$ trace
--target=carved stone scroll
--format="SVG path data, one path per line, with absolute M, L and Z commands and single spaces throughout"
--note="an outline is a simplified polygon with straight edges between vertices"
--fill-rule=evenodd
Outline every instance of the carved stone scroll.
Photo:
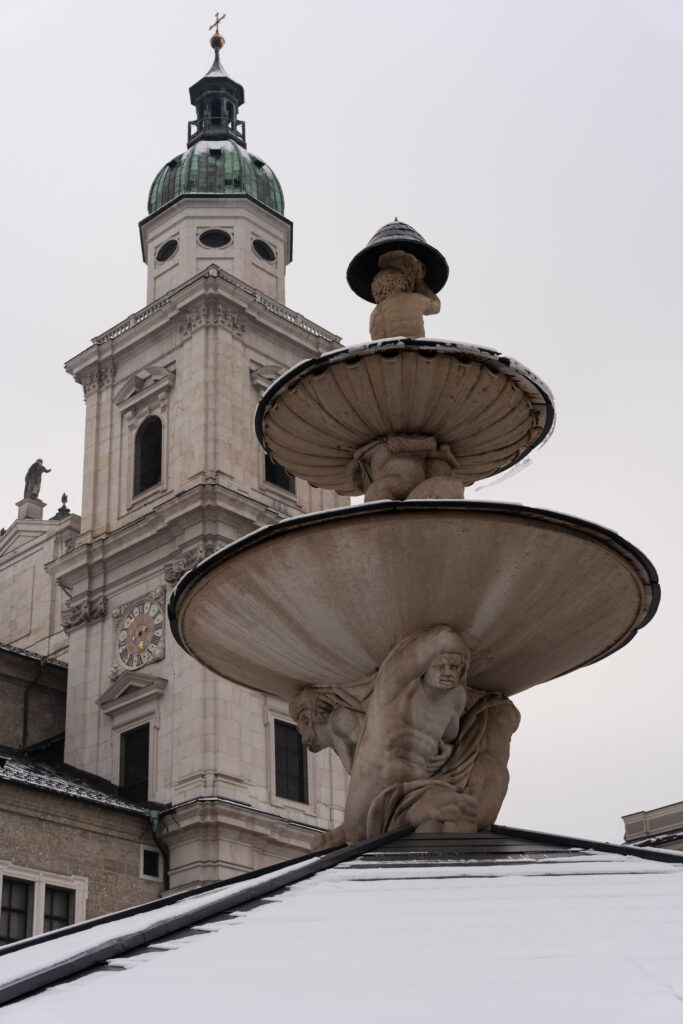
M 215 300 L 208 300 L 197 304 L 186 311 L 183 322 L 179 325 L 179 330 L 185 340 L 190 338 L 195 331 L 207 326 L 214 325 L 225 327 L 233 333 L 239 335 L 244 334 L 245 324 L 227 305 Z
M 91 393 L 102 389 L 112 384 L 116 375 L 116 368 L 114 362 L 101 364 L 80 374 L 75 374 L 75 381 L 82 385 L 85 400 Z
M 62 626 L 67 634 L 73 629 L 87 622 L 91 622 L 103 617 L 106 613 L 106 599 L 102 596 L 92 600 L 86 599 L 72 604 L 62 613 Z
M 178 552 L 174 555 L 171 561 L 164 564 L 164 577 L 168 583 L 174 584 L 188 571 L 196 566 L 215 550 L 215 546 L 212 542 L 207 542 L 194 548 Z

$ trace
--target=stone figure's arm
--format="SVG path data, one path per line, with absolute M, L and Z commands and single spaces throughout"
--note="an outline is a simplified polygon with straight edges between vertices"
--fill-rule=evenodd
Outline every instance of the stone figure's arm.
M 429 287 L 424 280 L 426 269 L 424 264 L 420 263 L 420 269 L 418 270 L 415 288 L 415 292 L 420 294 L 428 300 L 425 304 L 423 311 L 424 315 L 429 315 L 439 313 L 441 306 L 440 300 L 437 296 Z
M 426 670 L 434 657 L 451 649 L 455 643 L 461 643 L 455 631 L 444 625 L 435 625 L 399 643 L 386 658 L 380 667 L 375 686 L 374 696 L 383 702 L 396 696 L 408 682 L 421 676 Z
M 489 710 L 486 731 L 464 792 L 474 797 L 477 803 L 477 830 L 486 830 L 494 823 L 507 791 L 509 781 L 508 764 L 511 737 L 519 725 L 520 716 L 515 706 L 509 700 L 503 704 Z
M 361 712 L 338 706 L 329 715 L 329 728 L 334 741 L 332 747 L 339 757 L 347 773 L 351 774 L 352 766 L 361 732 L 364 716 Z

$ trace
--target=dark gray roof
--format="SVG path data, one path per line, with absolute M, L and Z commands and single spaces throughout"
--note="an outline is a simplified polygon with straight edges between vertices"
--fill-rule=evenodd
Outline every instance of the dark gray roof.
M 21 755 L 6 748 L 0 748 L 0 782 L 8 782 L 47 792 L 67 798 L 79 800 L 124 812 L 148 816 L 149 808 L 122 798 L 117 793 L 117 787 L 67 766 L 56 768 L 36 760 Z
M 22 657 L 30 660 L 44 663 L 66 670 L 68 669 L 68 664 L 55 658 L 38 654 L 7 643 L 0 643 L 0 652 L 4 652 Z

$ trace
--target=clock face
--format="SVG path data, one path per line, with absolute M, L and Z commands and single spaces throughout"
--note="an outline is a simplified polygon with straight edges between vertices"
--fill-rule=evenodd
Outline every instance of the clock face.
M 127 669 L 136 669 L 151 662 L 159 660 L 162 653 L 163 611 L 157 603 L 151 600 L 143 600 L 128 610 L 120 626 L 117 637 L 117 650 L 120 661 Z

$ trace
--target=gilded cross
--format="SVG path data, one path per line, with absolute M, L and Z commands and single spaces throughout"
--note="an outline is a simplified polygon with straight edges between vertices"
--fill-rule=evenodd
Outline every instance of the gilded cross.
M 218 32 L 219 23 L 225 18 L 225 13 L 219 17 L 218 11 L 215 14 L 216 21 L 210 26 L 209 31 L 214 30 Z

